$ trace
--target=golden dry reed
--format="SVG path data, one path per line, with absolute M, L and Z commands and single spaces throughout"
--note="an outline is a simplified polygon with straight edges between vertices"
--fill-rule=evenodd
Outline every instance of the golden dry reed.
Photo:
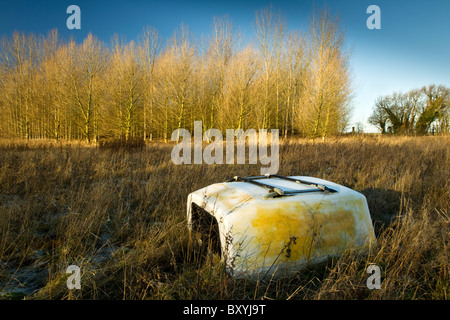
M 364 194 L 367 198 L 378 241 L 377 247 L 364 258 L 348 251 L 340 258 L 302 270 L 290 278 L 268 281 L 238 280 L 228 277 L 218 256 L 209 254 L 189 239 L 186 229 L 186 200 L 189 193 L 212 183 L 221 182 L 236 175 L 244 176 L 259 175 L 260 165 L 176 165 L 169 159 L 174 143 L 148 143 L 144 146 L 124 148 L 113 143 L 101 146 L 77 142 L 25 141 L 0 141 L 0 299 L 312 299 L 447 299 L 449 272 L 449 137 L 423 137 L 355 136 L 319 140 L 289 139 L 280 141 L 280 175 L 306 175 L 322 178 L 348 186 Z M 365 270 L 371 263 L 381 267 L 381 289 L 369 290 L 366 285 L 368 275 Z M 66 269 L 70 264 L 81 267 L 81 290 L 68 290 Z

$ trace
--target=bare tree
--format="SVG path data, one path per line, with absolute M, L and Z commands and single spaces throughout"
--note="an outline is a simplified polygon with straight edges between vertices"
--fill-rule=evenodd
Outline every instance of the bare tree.
M 246 129 L 247 125 L 257 125 L 254 118 L 250 116 L 255 113 L 255 102 L 253 98 L 254 87 L 254 83 L 258 68 L 256 60 L 256 55 L 251 46 L 248 46 L 238 53 L 231 59 L 227 74 L 226 92 L 226 109 L 224 110 L 226 115 L 226 128 Z
M 426 102 L 422 105 L 421 112 L 416 124 L 416 133 L 420 135 L 426 134 L 429 130 L 432 124 L 436 120 L 445 118 L 447 108 L 449 108 L 448 101 L 450 97 L 450 89 L 443 86 L 430 85 L 427 87 L 422 87 L 421 92 L 426 96 Z
M 435 122 L 439 122 L 438 128 L 445 131 L 445 124 L 448 120 L 448 113 L 447 113 L 450 96 L 450 89 L 444 86 L 429 85 L 425 86 L 420 89 L 413 89 L 406 93 L 393 93 L 392 95 L 378 98 L 375 104 L 373 112 L 368 121 L 379 128 L 382 134 L 388 132 L 395 134 L 412 134 L 423 135 L 428 133 Z
M 261 72 L 263 76 L 264 95 L 263 100 L 263 118 L 260 126 L 263 128 L 269 128 L 271 124 L 271 111 L 273 106 L 271 100 L 272 84 L 272 80 L 275 76 L 275 82 L 276 104 L 275 102 L 276 119 L 278 119 L 279 105 L 279 77 L 280 59 L 282 43 L 284 39 L 285 22 L 280 14 L 274 14 L 271 8 L 267 8 L 257 12 L 255 18 L 255 31 L 258 50 L 262 64 L 261 63 L 262 68 Z M 276 124 L 278 127 L 278 120 L 276 120 Z
M 386 127 L 388 119 L 388 116 L 384 109 L 385 108 L 384 104 L 389 104 L 389 100 L 386 98 L 381 97 L 376 100 L 375 107 L 371 115 L 368 120 L 368 122 L 378 128 L 381 132 L 383 134 L 387 132 L 387 128 Z
M 350 111 L 349 106 L 352 96 L 351 79 L 349 68 L 349 55 L 345 49 L 344 34 L 341 29 L 338 18 L 333 17 L 328 9 L 323 9 L 318 17 L 314 14 L 311 24 L 307 45 L 309 65 L 308 66 L 308 73 L 304 78 L 304 97 L 302 101 L 305 118 L 304 121 L 312 122 L 309 133 L 314 137 L 321 135 L 323 139 L 328 134 L 341 131 L 343 126 L 345 126 Z
M 298 112 L 301 92 L 303 91 L 304 77 L 306 70 L 307 62 L 305 58 L 305 43 L 303 35 L 296 33 L 298 32 L 293 32 L 289 35 L 285 49 L 284 55 L 285 71 L 283 77 L 285 79 L 285 88 L 283 98 L 285 102 L 284 119 L 284 136 L 287 137 L 289 126 L 291 130 L 291 134 L 294 134 L 297 121 L 300 116 Z
M 161 42 L 158 31 L 152 27 L 145 28 L 140 40 L 138 49 L 139 53 L 139 57 L 145 71 L 144 74 L 144 78 L 147 89 L 144 94 L 143 117 L 143 134 L 145 140 L 149 134 L 151 141 L 153 137 L 154 124 L 155 82 L 155 67 L 158 55 L 159 55 L 161 45 L 160 42 Z
M 225 72 L 232 55 L 233 44 L 232 31 L 232 25 L 230 21 L 226 16 L 222 18 L 214 18 L 213 25 L 213 34 L 209 41 L 209 48 L 207 54 L 207 70 L 208 78 L 207 84 L 211 92 L 210 115 L 209 128 L 214 128 L 216 115 L 219 110 L 223 107 L 224 99 L 223 90 L 224 92 Z
M 101 94 L 100 92 L 102 88 L 101 83 L 102 72 L 106 66 L 107 58 L 103 46 L 92 34 L 89 34 L 82 44 L 78 45 L 73 41 L 69 42 L 68 47 L 68 58 L 63 65 L 63 69 L 67 76 L 67 83 L 68 97 L 72 104 L 73 112 L 81 117 L 81 122 L 77 124 L 79 126 L 86 141 L 90 142 L 93 137 L 96 141 L 98 137 L 98 105 Z
M 107 81 L 107 98 L 104 102 L 105 111 L 104 117 L 108 121 L 104 125 L 114 135 L 122 137 L 128 140 L 142 131 L 142 123 L 144 96 L 144 72 L 138 61 L 137 49 L 133 41 L 126 45 L 120 44 L 116 41 L 110 60 Z
M 46 115 L 48 119 L 45 130 L 44 136 L 53 138 L 57 140 L 64 136 L 64 131 L 65 127 L 64 116 L 66 109 L 64 85 L 64 77 L 60 71 L 59 67 L 62 62 L 67 59 L 67 51 L 61 45 L 57 31 L 53 30 L 43 41 L 43 59 L 40 65 L 39 81 L 40 89 L 39 102 L 40 108 Z
M 29 139 L 31 138 L 31 125 L 32 115 L 36 106 L 34 96 L 36 95 L 34 78 L 36 74 L 37 56 L 37 43 L 34 35 L 27 36 L 22 33 L 15 32 L 12 36 L 12 39 L 4 39 L 3 45 L 2 64 L 4 69 L 9 75 L 4 76 L 7 78 L 4 89 L 5 101 L 10 110 L 9 111 L 14 132 L 17 136 Z
M 158 71 L 159 75 L 157 84 L 159 93 L 163 95 L 163 99 L 159 99 L 160 109 L 165 110 L 166 120 L 165 118 L 166 129 L 164 134 L 166 138 L 169 128 L 170 116 L 175 115 L 176 129 L 185 128 L 186 120 L 189 109 L 192 105 L 192 99 L 191 90 L 192 80 L 195 63 L 195 48 L 189 39 L 190 35 L 186 26 L 182 25 L 179 31 L 174 35 L 165 51 L 163 52 Z

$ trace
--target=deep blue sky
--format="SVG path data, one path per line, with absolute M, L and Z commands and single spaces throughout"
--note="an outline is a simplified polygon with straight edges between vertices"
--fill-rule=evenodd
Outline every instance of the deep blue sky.
M 50 30 L 56 28 L 65 39 L 72 35 L 77 41 L 82 41 L 89 31 L 108 44 L 112 36 L 116 33 L 128 40 L 134 40 L 141 33 L 144 26 L 149 25 L 158 29 L 162 37 L 166 40 L 183 22 L 198 37 L 209 32 L 213 17 L 228 15 L 235 26 L 249 39 L 252 35 L 252 26 L 256 10 L 266 7 L 271 4 L 275 11 L 280 10 L 286 19 L 289 29 L 298 29 L 305 30 L 314 7 L 321 8 L 325 3 L 335 13 L 339 15 L 347 36 L 347 45 L 352 48 L 351 66 L 354 78 L 355 95 L 352 125 L 358 121 L 363 122 L 366 131 L 374 131 L 366 121 L 378 96 L 390 94 L 397 91 L 405 91 L 433 83 L 450 86 L 450 0 L 421 1 L 417 0 L 388 0 L 268 1 L 233 0 L 229 1 L 147 1 L 140 0 L 120 1 L 84 1 L 78 0 L 8 1 L 0 0 L 0 36 L 10 36 L 15 30 L 45 35 Z M 70 4 L 77 4 L 81 10 L 81 30 L 67 30 L 66 21 L 69 16 L 65 11 Z M 366 12 L 367 7 L 372 4 L 378 5 L 381 10 L 381 30 L 368 30 L 365 22 L 369 16 Z

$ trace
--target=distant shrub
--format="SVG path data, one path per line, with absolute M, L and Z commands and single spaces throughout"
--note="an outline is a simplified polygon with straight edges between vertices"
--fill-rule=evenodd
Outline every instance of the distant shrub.
M 131 151 L 138 151 L 143 150 L 145 146 L 145 142 L 143 138 L 139 138 L 136 137 L 127 139 L 123 138 L 109 139 L 99 140 L 98 145 L 100 149 L 120 150 Z

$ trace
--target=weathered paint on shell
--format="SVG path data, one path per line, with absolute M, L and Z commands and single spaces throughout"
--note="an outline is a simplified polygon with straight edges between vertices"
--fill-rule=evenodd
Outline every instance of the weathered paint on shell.
M 268 199 L 263 198 L 268 192 L 264 188 L 243 182 L 218 183 L 191 193 L 188 198 L 188 223 L 191 224 L 191 202 L 195 203 L 215 217 L 218 223 L 223 256 L 229 271 L 237 277 L 254 277 L 269 275 L 276 271 L 276 275 L 283 275 L 292 271 L 297 271 L 306 264 L 317 263 L 334 256 L 338 256 L 348 249 L 353 249 L 364 252 L 376 241 L 366 199 L 362 194 L 340 185 L 325 180 L 309 177 L 293 177 L 333 187 L 339 192 L 333 193 L 323 192 L 305 193 Z M 286 188 L 309 188 L 311 187 L 275 179 L 267 179 L 269 183 Z

